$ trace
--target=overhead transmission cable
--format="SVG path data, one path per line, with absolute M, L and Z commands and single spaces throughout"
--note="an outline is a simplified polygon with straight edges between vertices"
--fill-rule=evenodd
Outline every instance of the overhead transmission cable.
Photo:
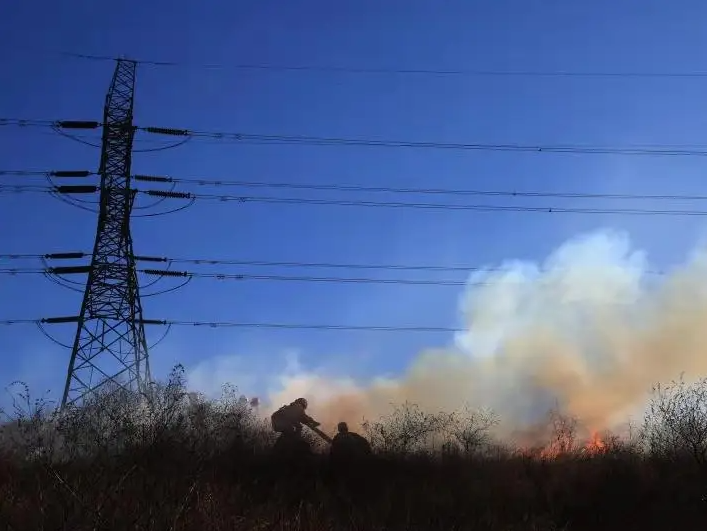
M 508 269 L 500 267 L 481 267 L 469 265 L 457 265 L 449 266 L 430 264 L 350 263 L 334 262 L 288 261 L 248 260 L 226 259 L 152 257 L 146 257 L 135 255 L 135 260 L 170 264 L 219 265 L 246 267 L 266 267 L 316 269 L 382 270 L 403 271 L 452 272 L 503 272 Z M 31 260 L 44 260 L 53 258 L 52 254 L 7 254 L 0 254 L 0 261 Z M 90 253 L 76 252 L 78 253 L 69 253 L 73 259 L 78 259 L 90 257 Z M 659 275 L 665 275 L 665 271 L 647 270 L 646 274 Z
M 237 142 L 249 141 L 264 144 L 289 145 L 375 147 L 483 151 L 523 152 L 540 153 L 605 154 L 652 156 L 707 156 L 707 149 L 689 149 L 683 146 L 656 145 L 648 146 L 597 146 L 573 144 L 561 145 L 533 145 L 513 143 L 470 143 L 427 141 L 412 141 L 360 138 L 326 137 L 295 135 L 278 135 L 250 134 L 234 132 L 203 131 L 183 129 L 152 127 L 141 127 L 137 129 L 148 133 L 195 137 Z
M 487 282 L 469 283 L 464 281 L 444 279 L 445 280 L 421 279 L 383 278 L 316 276 L 299 275 L 301 276 L 266 274 L 231 273 L 213 273 L 182 271 L 172 271 L 152 269 L 137 269 L 136 273 L 159 277 L 192 278 L 207 278 L 221 280 L 250 281 L 248 280 L 303 282 L 328 283 L 382 284 L 397 284 L 446 286 L 491 285 Z M 0 274 L 7 275 L 42 275 L 46 273 L 62 276 L 61 268 L 34 269 L 30 268 L 0 268 Z
M 387 201 L 345 200 L 310 198 L 276 197 L 235 195 L 199 194 L 184 192 L 172 192 L 160 190 L 135 190 L 139 194 L 152 197 L 167 197 L 192 201 L 183 207 L 169 212 L 175 212 L 189 206 L 198 200 L 222 202 L 305 205 L 417 209 L 455 211 L 498 212 L 527 212 L 553 214 L 592 214 L 686 216 L 707 216 L 707 210 L 623 208 L 596 208 L 547 206 L 496 205 L 478 204 L 434 203 Z M 46 193 L 52 195 L 64 193 L 78 193 L 87 194 L 98 193 L 98 186 L 68 187 L 64 186 L 50 187 L 35 187 L 24 185 L 0 185 L 0 194 L 15 193 Z M 77 192 L 78 187 L 81 191 Z
M 265 322 L 213 321 L 162 320 L 154 320 L 142 319 L 144 325 L 186 326 L 216 328 L 257 328 L 280 329 L 321 330 L 356 331 L 401 332 L 463 332 L 463 330 L 451 327 L 431 326 L 398 326 L 376 325 L 358 325 L 299 323 Z M 53 324 L 73 321 L 74 317 L 66 317 L 64 318 L 22 319 L 12 319 L 0 320 L 0 325 L 36 324 Z
M 293 282 L 351 284 L 386 284 L 409 285 L 446 286 L 483 286 L 504 285 L 510 283 L 523 283 L 523 281 L 510 282 L 506 280 L 500 281 L 472 281 L 448 279 L 390 278 L 361 277 L 266 274 L 245 273 L 201 272 L 152 269 L 136 269 L 137 273 L 160 278 L 177 278 L 189 280 L 196 278 L 237 281 L 270 281 Z M 69 275 L 87 272 L 81 267 L 61 267 L 25 268 L 0 268 L 0 274 L 7 275 L 50 275 L 64 279 L 64 275 Z M 475 269 L 468 272 L 493 271 L 491 270 Z M 495 271 L 503 271 L 501 268 Z
M 180 67 L 219 70 L 227 69 L 302 72 L 326 73 L 363 74 L 422 75 L 433 76 L 504 77 L 580 77 L 615 78 L 707 78 L 707 71 L 662 72 L 658 71 L 581 71 L 559 70 L 509 70 L 434 68 L 387 68 L 359 67 L 336 65 L 307 65 L 303 64 L 293 65 L 258 63 L 198 63 L 194 62 L 140 59 L 130 59 L 141 65 L 159 67 Z M 97 61 L 115 61 L 119 59 L 115 56 L 52 50 L 50 53 L 75 58 Z
M 662 200 L 707 200 L 707 195 L 685 194 L 631 194 L 543 191 L 527 191 L 480 189 L 436 188 L 351 185 L 347 184 L 301 183 L 197 178 L 183 178 L 166 176 L 134 175 L 132 180 L 148 182 L 167 182 L 173 184 L 192 184 L 201 187 L 225 187 L 319 191 L 334 191 L 346 193 L 386 193 L 432 195 L 469 196 L 531 197 L 546 198 L 599 199 Z M 46 176 L 85 177 L 100 175 L 94 172 L 82 171 L 61 172 L 28 170 L 0 170 L 0 176 Z
M 231 180 L 215 180 L 184 178 L 170 178 L 170 182 L 185 184 L 194 184 L 198 186 L 233 187 L 254 188 L 334 191 L 349 193 L 360 192 L 435 195 L 470 196 L 538 197 L 605 199 L 636 199 L 659 200 L 663 199 L 688 200 L 707 200 L 707 195 L 646 194 L 628 194 L 571 192 L 529 191 L 499 190 L 487 190 L 409 187 L 373 186 L 336 184 L 266 182 Z
M 337 146 L 403 148 L 457 150 L 544 153 L 632 155 L 643 156 L 707 156 L 707 148 L 693 148 L 673 145 L 597 146 L 573 144 L 562 145 L 558 144 L 536 145 L 512 143 L 470 143 L 427 141 L 412 141 L 358 138 L 346 138 L 291 135 L 272 135 L 231 132 L 205 131 L 159 127 L 136 127 L 137 130 L 152 134 L 213 139 L 232 142 L 284 145 Z M 85 129 L 102 127 L 101 122 L 85 121 L 67 121 L 29 120 L 0 118 L 0 126 L 29 126 L 65 129 Z

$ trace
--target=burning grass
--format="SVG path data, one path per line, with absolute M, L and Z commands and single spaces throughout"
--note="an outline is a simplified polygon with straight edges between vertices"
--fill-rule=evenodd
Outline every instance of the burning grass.
M 490 431 L 496 420 L 489 412 L 468 412 L 462 415 L 427 413 L 410 404 L 401 405 L 391 416 L 365 424 L 365 432 L 377 452 L 373 459 L 346 470 L 332 468 L 325 453 L 313 455 L 306 461 L 282 465 L 268 453 L 274 439 L 249 403 L 230 389 L 217 402 L 186 394 L 179 370 L 168 384 L 159 386 L 147 398 L 116 392 L 59 416 L 23 394 L 24 405 L 3 428 L 0 464 L 0 528 L 11 530 L 38 529 L 213 529 L 333 529 L 518 530 L 703 529 L 707 518 L 707 472 L 703 458 L 707 449 L 707 428 L 698 385 L 656 389 L 653 407 L 639 435 L 628 439 L 601 433 L 580 437 L 578 421 L 551 412 L 545 444 L 519 449 L 495 442 Z

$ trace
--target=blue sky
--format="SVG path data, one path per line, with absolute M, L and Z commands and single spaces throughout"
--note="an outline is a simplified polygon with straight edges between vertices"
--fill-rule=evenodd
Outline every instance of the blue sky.
M 137 125 L 248 133 L 394 139 L 417 141 L 540 144 L 702 144 L 707 122 L 702 107 L 707 78 L 492 77 L 264 71 L 228 68 L 237 64 L 314 65 L 356 68 L 659 72 L 704 71 L 706 4 L 696 1 L 556 2 L 482 1 L 230 2 L 216 5 L 157 0 L 106 5 L 96 2 L 5 1 L 0 18 L 0 117 L 43 119 L 99 119 L 113 64 L 58 56 L 59 51 L 190 63 L 192 67 L 139 67 L 134 115 Z M 199 202 L 188 210 L 168 216 L 136 219 L 132 228 L 137 254 L 186 258 L 489 266 L 507 259 L 541 260 L 574 234 L 609 227 L 627 231 L 637 248 L 646 249 L 657 268 L 678 262 L 703 234 L 702 218 L 457 211 Z M 195 140 L 176 150 L 135 153 L 132 172 L 190 178 L 354 185 L 645 194 L 700 194 L 703 162 L 699 157 L 669 158 L 306 146 L 261 146 Z M 176 293 L 145 299 L 145 317 L 154 319 L 444 326 L 458 326 L 459 287 L 196 280 Z M 200 373 L 207 388 L 227 378 L 258 393 L 264 376 L 283 369 L 293 351 L 305 367 L 325 367 L 356 378 L 399 372 L 420 348 L 449 344 L 451 335 L 295 330 L 177 328 L 150 354 L 155 375 L 164 376 L 176 361 Z M 43 195 L 0 196 L 0 253 L 45 253 L 92 249 L 96 217 Z M 0 327 L 0 385 L 21 378 L 39 393 L 49 388 L 56 398 L 62 387 L 69 355 L 30 326 Z M 38 170 L 97 169 L 99 152 L 41 129 L 5 127 L 0 128 L 0 169 Z M 0 281 L 0 320 L 76 314 L 81 295 L 58 288 L 39 276 L 1 276 Z M 573 199 L 436 198 L 443 201 L 522 205 L 678 208 L 686 205 Z M 363 271 L 240 269 L 224 265 L 191 267 L 199 271 L 361 276 Z M 400 201 L 431 198 L 317 192 L 306 196 Z M 236 189 L 182 185 L 178 190 L 220 194 L 237 193 Z M 365 276 L 432 278 L 430 273 L 371 272 Z M 57 339 L 69 342 L 73 332 L 69 324 L 50 328 Z M 38 178 L 0 176 L 1 184 L 42 183 Z M 466 280 L 467 272 L 437 273 L 436 278 Z M 140 136 L 136 149 L 155 147 L 154 138 Z M 149 328 L 149 339 L 159 339 L 162 330 Z M 200 68 L 205 62 L 225 65 L 214 69 Z

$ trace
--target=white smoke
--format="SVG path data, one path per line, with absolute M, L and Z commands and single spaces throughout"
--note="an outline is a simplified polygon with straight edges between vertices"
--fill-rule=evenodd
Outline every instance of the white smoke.
M 626 416 L 642 408 L 654 383 L 672 380 L 684 372 L 688 379 L 707 374 L 707 287 L 703 281 L 707 270 L 707 256 L 701 248 L 685 264 L 664 277 L 651 273 L 645 253 L 632 249 L 627 235 L 610 231 L 600 231 L 567 241 L 541 264 L 510 261 L 490 272 L 474 272 L 462 297 L 460 310 L 465 330 L 454 337 L 453 345 L 422 351 L 405 373 L 395 380 L 375 380 L 360 386 L 348 379 L 309 373 L 296 366 L 283 376 L 267 401 L 275 406 L 301 396 L 309 398 L 311 413 L 328 426 L 345 419 L 354 426 L 364 417 L 371 419 L 389 412 L 392 403 L 412 402 L 426 409 L 454 410 L 466 404 L 495 409 L 507 426 L 531 425 L 557 404 L 565 412 L 577 416 L 589 429 L 607 429 L 626 420 Z

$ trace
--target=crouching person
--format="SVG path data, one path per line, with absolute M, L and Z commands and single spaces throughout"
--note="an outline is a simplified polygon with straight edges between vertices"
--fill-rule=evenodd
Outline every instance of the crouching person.
M 341 421 L 338 425 L 338 432 L 332 440 L 330 450 L 330 462 L 334 483 L 346 499 L 361 501 L 365 496 L 369 479 L 369 461 L 372 455 L 370 443 L 363 437 L 357 433 L 349 431 L 348 425 Z
M 305 413 L 308 405 L 307 400 L 303 398 L 299 398 L 292 403 L 283 406 L 271 415 L 272 430 L 280 434 L 280 435 L 274 446 L 275 453 L 281 458 L 298 460 L 307 458 L 311 452 L 308 442 L 301 435 L 303 423 L 314 428 L 320 425 Z
M 357 433 L 350 431 L 346 422 L 340 422 L 338 425 L 338 432 L 332 440 L 330 451 L 331 464 L 344 466 L 351 463 L 357 464 L 366 459 L 372 454 L 370 443 L 363 437 Z
M 283 434 L 288 434 L 301 435 L 302 427 L 303 424 L 314 427 L 321 425 L 305 413 L 309 402 L 304 398 L 299 398 L 292 403 L 283 406 L 271 415 L 272 427 L 274 431 Z

